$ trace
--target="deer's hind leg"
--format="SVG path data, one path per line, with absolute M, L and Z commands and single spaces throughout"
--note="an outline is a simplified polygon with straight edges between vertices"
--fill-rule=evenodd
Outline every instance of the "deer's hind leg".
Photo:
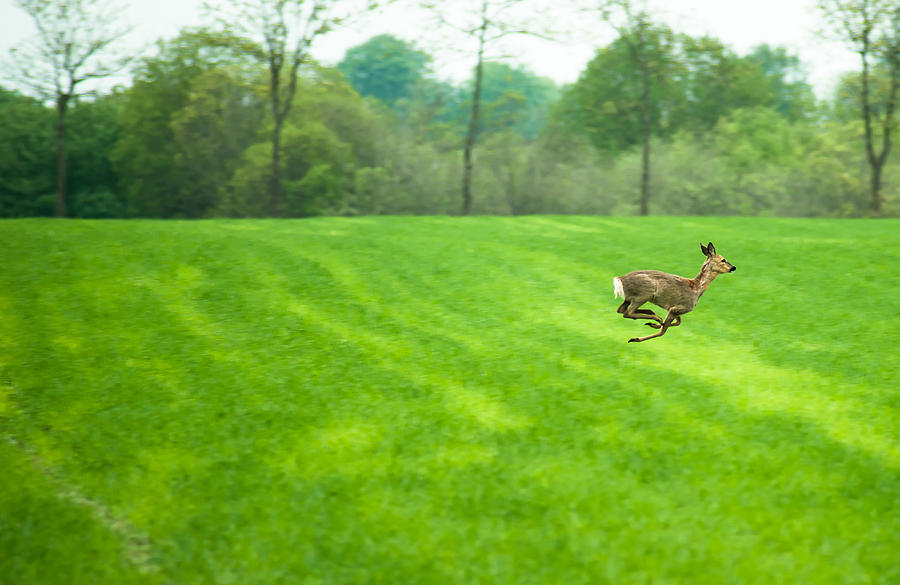
M 643 319 L 653 320 L 662 325 L 663 320 L 651 310 L 638 308 L 644 303 L 637 303 L 626 299 L 616 311 L 623 314 L 623 318 L 634 319 L 636 320 Z

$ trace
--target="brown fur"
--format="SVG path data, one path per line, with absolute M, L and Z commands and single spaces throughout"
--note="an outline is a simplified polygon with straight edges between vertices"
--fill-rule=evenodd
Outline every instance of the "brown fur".
M 736 268 L 715 251 L 715 246 L 710 242 L 707 247 L 701 244 L 701 251 L 707 256 L 698 276 L 692 279 L 655 270 L 647 270 L 635 271 L 613 279 L 619 281 L 624 302 L 617 308 L 617 313 L 623 314 L 623 318 L 653 320 L 648 325 L 661 331 L 651 335 L 631 338 L 628 342 L 640 342 L 664 335 L 668 328 L 681 325 L 681 315 L 691 312 L 711 282 L 720 274 L 734 272 Z M 648 301 L 668 311 L 664 320 L 652 311 L 639 308 Z M 619 294 L 619 285 L 615 292 Z

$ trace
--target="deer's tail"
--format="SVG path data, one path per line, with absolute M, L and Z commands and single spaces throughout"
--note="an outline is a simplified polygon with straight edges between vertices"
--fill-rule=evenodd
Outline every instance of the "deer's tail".
M 620 277 L 616 277 L 613 279 L 614 293 L 614 298 L 620 297 L 620 295 L 624 299 L 625 295 L 622 282 Z

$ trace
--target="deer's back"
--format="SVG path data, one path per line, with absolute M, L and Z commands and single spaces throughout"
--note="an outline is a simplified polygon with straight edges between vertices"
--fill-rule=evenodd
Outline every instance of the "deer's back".
M 678 313 L 683 314 L 693 309 L 696 304 L 697 298 L 696 291 L 692 288 L 690 280 L 684 277 L 655 270 L 641 270 L 632 272 L 620 277 L 625 298 L 637 303 L 650 302 L 665 309 L 673 309 Z

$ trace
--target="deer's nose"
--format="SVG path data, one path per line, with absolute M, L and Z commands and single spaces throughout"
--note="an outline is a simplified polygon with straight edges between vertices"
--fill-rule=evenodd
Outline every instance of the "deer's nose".
M 736 267 L 734 266 L 732 266 L 729 272 L 733 272 L 736 271 Z

